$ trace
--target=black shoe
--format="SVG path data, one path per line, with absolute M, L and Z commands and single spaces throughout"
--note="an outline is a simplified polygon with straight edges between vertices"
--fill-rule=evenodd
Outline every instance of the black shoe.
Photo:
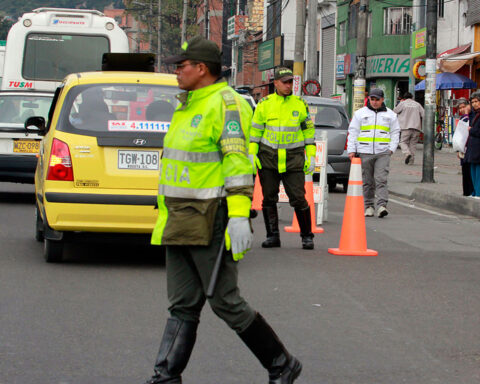
M 267 237 L 267 239 L 263 242 L 262 243 L 262 247 L 265 248 L 281 247 L 280 237 L 273 236 L 271 237 Z
M 158 354 L 154 368 L 155 374 L 144 384 L 182 384 L 181 374 L 186 367 L 195 343 L 198 323 L 191 321 L 185 321 L 175 318 L 169 318 L 166 325 Z
M 405 160 L 405 164 L 409 164 L 410 160 L 412 156 L 412 154 L 411 156 L 410 154 L 406 156 Z
M 269 376 L 269 384 L 292 384 L 300 374 L 302 369 L 302 365 L 294 356 L 290 355 L 273 330 L 261 315 L 257 313 L 256 317 L 250 326 L 244 332 L 237 334 L 258 359 L 264 368 L 268 370 Z
M 305 249 L 314 249 L 314 246 L 313 235 L 311 236 L 302 236 L 302 248 Z
M 269 384 L 292 384 L 297 377 L 299 376 L 302 370 L 302 364 L 295 357 L 291 356 L 289 363 L 285 367 L 282 372 L 274 376 L 269 375 Z
M 261 244 L 263 248 L 281 247 L 280 238 L 278 223 L 278 214 L 276 205 L 272 207 L 264 207 L 262 210 L 264 218 L 267 235 L 267 239 Z
M 295 208 L 296 215 L 299 225 L 300 229 L 300 233 L 302 240 L 302 249 L 314 249 L 314 242 L 313 240 L 314 236 L 311 230 L 311 217 L 310 206 L 305 209 L 301 209 Z

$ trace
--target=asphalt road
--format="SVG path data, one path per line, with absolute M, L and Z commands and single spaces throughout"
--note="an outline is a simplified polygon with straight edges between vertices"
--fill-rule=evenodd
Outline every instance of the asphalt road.
M 329 221 L 324 224 L 325 233 L 315 236 L 315 251 L 301 251 L 299 235 L 282 233 L 282 248 L 271 250 L 259 248 L 264 236 L 263 219 L 259 216 L 254 222 L 256 233 L 254 248 L 240 264 L 240 286 L 249 303 L 265 316 L 291 351 L 303 362 L 304 371 L 295 384 L 454 384 L 471 384 L 480 382 L 480 284 L 479 220 L 443 213 L 427 207 L 411 207 L 409 203 L 394 197 L 389 206 L 390 215 L 383 219 L 371 218 L 367 220 L 368 247 L 379 251 L 378 257 L 346 257 L 329 255 L 326 248 L 338 246 L 346 194 L 332 193 L 329 200 Z M 34 240 L 33 186 L 0 184 L 0 384 L 112 384 L 143 383 L 150 375 L 167 315 L 165 268 L 156 251 L 148 248 L 70 243 L 66 249 L 68 260 L 61 264 L 48 264 L 43 261 L 41 244 Z M 189 365 L 184 374 L 184 384 L 266 384 L 268 380 L 264 370 L 234 333 L 206 307 L 200 324 L 198 340 Z M 282 207 L 282 226 L 291 223 L 291 208 Z

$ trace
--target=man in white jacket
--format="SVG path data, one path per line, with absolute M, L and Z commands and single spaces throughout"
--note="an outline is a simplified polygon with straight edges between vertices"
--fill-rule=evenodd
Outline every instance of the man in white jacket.
M 388 215 L 387 205 L 388 201 L 388 192 L 387 181 L 391 156 L 398 146 L 399 140 L 400 128 L 396 114 L 384 105 L 384 92 L 378 88 L 370 89 L 367 105 L 355 112 L 349 127 L 347 149 L 350 159 L 358 155 L 361 159 L 362 163 L 363 191 L 365 207 L 365 216 L 370 217 L 374 216 L 375 193 L 376 194 L 377 216 L 382 218 Z

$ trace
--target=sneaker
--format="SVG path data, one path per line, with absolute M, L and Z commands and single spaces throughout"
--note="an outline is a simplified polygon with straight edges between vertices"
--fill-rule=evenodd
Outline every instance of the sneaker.
M 406 156 L 405 160 L 405 164 L 409 164 L 410 162 L 410 158 L 411 160 L 412 154 L 411 156 L 410 154 Z
M 385 206 L 381 206 L 381 208 L 380 206 L 377 212 L 377 216 L 380 218 L 382 218 L 388 215 L 388 211 Z
M 374 215 L 374 208 L 372 207 L 367 207 L 365 211 L 365 217 L 373 217 Z

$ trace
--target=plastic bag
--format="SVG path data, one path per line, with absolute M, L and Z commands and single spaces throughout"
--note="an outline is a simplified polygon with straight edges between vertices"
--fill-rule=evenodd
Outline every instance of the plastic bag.
M 469 123 L 465 121 L 461 120 L 457 123 L 457 124 L 452 140 L 452 145 L 454 150 L 460 152 L 465 152 L 466 141 L 467 141 L 469 133 L 468 126 L 469 128 Z

